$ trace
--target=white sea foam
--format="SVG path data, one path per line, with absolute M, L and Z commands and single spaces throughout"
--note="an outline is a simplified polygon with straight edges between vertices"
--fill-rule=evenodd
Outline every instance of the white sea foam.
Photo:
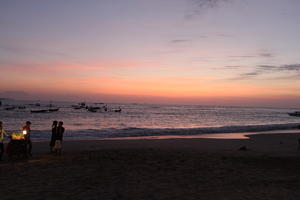
M 68 140 L 89 139 L 115 138 L 130 137 L 158 136 L 167 136 L 171 135 L 180 136 L 188 136 L 205 134 L 228 133 L 245 133 L 258 132 L 280 130 L 289 130 L 298 128 L 298 123 L 291 123 L 289 124 L 276 124 L 262 125 L 240 126 L 231 126 L 215 127 L 193 128 L 186 128 L 172 129 L 168 128 L 160 129 L 138 128 L 130 127 L 132 128 L 118 129 L 113 128 L 103 129 L 88 129 L 66 130 L 64 138 Z M 51 134 L 50 130 L 33 130 L 32 135 L 33 139 L 44 140 L 48 140 Z

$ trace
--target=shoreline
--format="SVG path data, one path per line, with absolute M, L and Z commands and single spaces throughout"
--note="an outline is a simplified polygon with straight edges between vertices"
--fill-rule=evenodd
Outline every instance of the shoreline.
M 140 137 L 91 139 L 73 140 L 63 140 L 63 152 L 73 153 L 71 152 L 97 151 L 103 149 L 142 149 L 146 148 L 163 149 L 193 149 L 196 151 L 212 151 L 216 152 L 224 150 L 225 151 L 237 151 L 240 147 L 245 146 L 251 151 L 260 152 L 267 152 L 275 154 L 278 153 L 297 152 L 298 144 L 298 138 L 300 138 L 300 130 L 292 130 L 287 131 L 274 131 L 250 133 L 217 134 L 185 136 L 156 136 Z M 33 152 L 38 154 L 49 153 L 49 141 L 33 141 Z
M 74 138 L 66 137 L 65 136 L 64 141 L 84 141 L 105 140 L 154 140 L 175 139 L 225 139 L 223 140 L 232 139 L 250 139 L 249 135 L 250 137 L 251 135 L 278 134 L 282 134 L 299 133 L 300 135 L 300 128 L 298 129 L 288 129 L 282 130 L 260 131 L 249 132 L 218 133 L 204 133 L 189 135 L 164 135 L 142 136 L 132 136 L 126 137 L 128 136 L 120 137 L 106 137 L 100 138 L 102 137 L 96 138 Z M 32 142 L 36 143 L 43 142 L 49 142 L 50 138 L 48 139 L 40 139 L 34 138 L 33 137 Z M 7 138 L 4 142 L 4 143 L 8 143 L 8 139 Z

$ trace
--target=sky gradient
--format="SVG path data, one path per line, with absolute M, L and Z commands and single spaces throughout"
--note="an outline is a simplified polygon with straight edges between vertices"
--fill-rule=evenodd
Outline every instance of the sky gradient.
M 298 21 L 300 17 L 300 1 L 294 0 L 141 0 L 0 0 L 0 97 L 10 97 L 47 100 L 73 100 L 150 103 L 200 104 L 207 105 L 300 107 L 300 27 Z

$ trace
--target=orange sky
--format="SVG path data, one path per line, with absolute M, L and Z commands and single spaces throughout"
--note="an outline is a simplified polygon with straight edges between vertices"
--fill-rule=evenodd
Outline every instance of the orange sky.
M 67 2 L 49 1 L 41 3 L 30 1 L 26 3 L 7 2 L 0 9 L 1 25 L 0 42 L 0 97 L 29 98 L 33 99 L 72 100 L 88 99 L 97 101 L 162 103 L 220 105 L 249 105 L 253 106 L 270 105 L 287 107 L 292 106 L 300 106 L 300 70 L 299 43 L 300 30 L 298 23 L 300 3 L 296 2 L 284 3 L 280 1 L 262 1 L 254 0 L 247 3 L 240 1 L 211 1 L 201 0 L 201 7 L 184 0 L 146 1 L 136 3 L 126 0 L 115 3 L 107 2 L 103 4 L 96 1 L 90 4 L 77 1 L 70 10 Z M 22 91 L 28 95 L 19 94 L 9 91 Z M 264 7 L 268 7 L 268 14 L 265 11 Z M 123 12 L 116 12 L 121 8 Z

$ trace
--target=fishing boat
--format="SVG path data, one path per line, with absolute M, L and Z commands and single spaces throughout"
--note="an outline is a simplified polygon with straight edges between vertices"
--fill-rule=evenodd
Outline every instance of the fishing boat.
M 41 104 L 39 103 L 31 103 L 27 105 L 31 106 L 41 106 Z
M 10 106 L 10 107 L 5 108 L 5 110 L 13 110 L 17 107 L 14 106 Z
M 49 111 L 45 109 L 41 109 L 43 110 L 31 110 L 31 113 L 47 113 Z
M 54 112 L 59 111 L 59 108 L 49 108 L 48 111 L 50 112 Z
M 26 109 L 26 107 L 24 106 L 18 106 L 18 109 Z
M 90 106 L 91 107 L 89 107 L 86 109 L 90 112 L 97 112 L 98 109 L 95 108 Z
M 72 107 L 77 110 L 80 109 L 84 108 L 84 107 L 77 105 L 73 105 Z
M 81 102 L 77 104 L 83 107 L 87 106 L 86 105 L 86 103 L 85 102 Z
M 78 103 L 77 105 L 72 105 L 73 108 L 77 110 L 78 109 L 86 108 L 86 103 L 84 102 L 80 102 L 82 103 Z
M 295 116 L 300 117 L 300 111 L 296 111 L 292 113 L 287 113 L 291 116 Z
M 121 112 L 123 110 L 120 108 L 112 110 L 115 112 Z

